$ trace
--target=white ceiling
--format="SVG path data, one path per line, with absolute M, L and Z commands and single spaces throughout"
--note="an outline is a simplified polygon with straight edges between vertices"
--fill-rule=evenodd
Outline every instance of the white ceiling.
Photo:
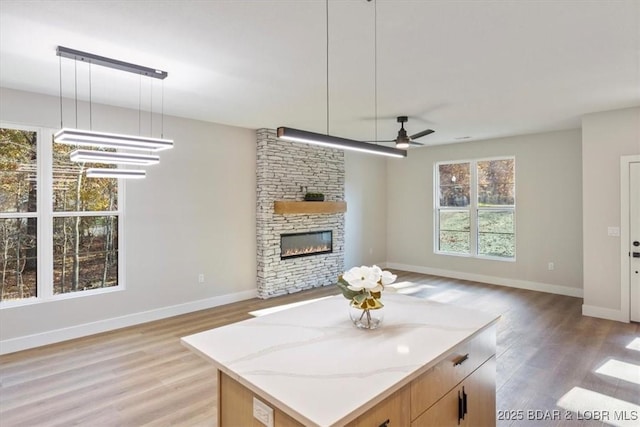
M 459 141 L 463 136 L 478 139 L 579 127 L 582 114 L 640 105 L 640 0 L 492 0 L 377 0 L 377 6 L 364 0 L 329 0 L 329 86 L 329 133 L 365 141 L 376 138 L 376 104 L 378 139 L 394 139 L 397 131 L 396 115 L 409 115 L 407 129 L 410 135 L 429 127 L 437 132 L 419 140 L 429 145 Z M 58 45 L 168 71 L 170 76 L 164 81 L 164 110 L 167 114 L 250 128 L 287 126 L 325 133 L 327 129 L 327 34 L 325 0 L 145 1 L 24 1 L 0 0 L 0 86 L 59 96 L 59 60 L 54 51 Z M 157 110 L 161 84 L 145 79 L 141 89 L 139 76 L 99 67 L 92 67 L 92 102 L 131 107 Z M 62 59 L 63 95 L 74 98 L 73 61 Z M 88 68 L 78 64 L 78 98 L 85 99 L 88 92 Z

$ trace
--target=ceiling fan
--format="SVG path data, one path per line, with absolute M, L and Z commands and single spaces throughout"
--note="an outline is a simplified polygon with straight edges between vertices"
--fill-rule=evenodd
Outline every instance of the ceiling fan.
M 397 122 L 401 124 L 401 128 L 398 132 L 397 138 L 393 140 L 377 141 L 372 142 L 395 142 L 396 148 L 403 149 L 407 149 L 410 145 L 417 146 L 421 146 L 425 145 L 414 140 L 425 136 L 435 132 L 435 131 L 431 129 L 427 129 L 410 136 L 407 136 L 407 132 L 404 128 L 404 123 L 408 122 L 408 116 L 397 116 Z

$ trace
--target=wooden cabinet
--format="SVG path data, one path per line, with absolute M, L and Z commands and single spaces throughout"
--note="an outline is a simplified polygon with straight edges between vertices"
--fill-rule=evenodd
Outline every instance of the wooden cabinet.
M 496 342 L 496 334 L 495 327 L 491 327 L 480 332 L 468 341 L 454 348 L 444 359 L 411 382 L 411 419 L 413 420 L 439 400 L 448 392 L 468 376 L 493 355 L 495 354 Z
M 406 386 L 401 389 L 390 396 L 382 402 L 376 405 L 365 413 L 352 422 L 348 423 L 345 427 L 377 427 L 381 426 L 388 427 L 400 427 L 409 426 L 410 422 L 410 387 Z
M 265 427 L 262 423 L 253 417 L 253 398 L 256 397 L 273 408 L 269 403 L 236 381 L 220 371 L 218 371 L 219 410 L 218 417 L 218 425 L 221 427 Z M 274 426 L 281 427 L 304 427 L 304 426 L 277 408 L 274 408 Z
M 453 388 L 432 406 L 411 423 L 411 427 L 430 427 L 435 426 L 439 427 L 454 426 L 485 427 L 495 426 L 496 422 L 495 407 L 495 356 L 488 360 L 474 372 Z

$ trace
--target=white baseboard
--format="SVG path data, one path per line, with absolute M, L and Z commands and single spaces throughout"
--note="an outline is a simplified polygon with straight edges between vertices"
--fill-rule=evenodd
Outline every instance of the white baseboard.
M 471 281 L 536 291 L 550 293 L 580 298 L 584 297 L 582 289 L 563 286 L 515 279 L 476 274 L 432 268 L 421 266 L 416 266 L 390 262 L 386 262 L 386 268 L 445 277 Z
M 622 322 L 629 323 L 629 318 L 625 318 L 621 310 L 612 309 L 595 306 L 588 305 L 582 304 L 582 312 L 583 316 L 587 316 L 611 320 Z
M 127 315 L 55 330 L 0 341 L 0 355 L 19 351 L 82 337 L 148 322 L 206 309 L 230 303 L 257 297 L 257 290 L 246 291 L 223 295 L 195 301 Z

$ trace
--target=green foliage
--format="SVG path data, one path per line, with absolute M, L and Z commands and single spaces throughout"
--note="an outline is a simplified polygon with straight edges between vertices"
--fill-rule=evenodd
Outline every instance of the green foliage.
M 322 193 L 313 193 L 309 192 L 305 194 L 304 199 L 304 200 L 309 201 L 324 201 L 324 194 Z
M 34 132 L 11 129 L 0 128 L 0 212 L 35 212 L 37 203 L 36 196 L 35 175 L 37 170 L 36 151 L 37 134 Z
M 352 290 L 348 288 L 348 283 L 341 277 L 343 276 L 339 276 L 338 281 L 336 284 L 340 289 L 341 290 L 344 297 L 350 300 L 351 300 L 361 293 L 361 292 L 352 291 Z
M 479 225 L 478 254 L 487 256 L 510 257 L 515 256 L 515 226 L 513 213 L 508 210 L 490 210 L 486 211 L 480 210 L 478 219 Z M 450 212 L 457 215 L 446 215 L 444 225 L 441 220 L 440 251 L 465 254 L 470 252 L 469 233 L 469 218 L 467 212 Z
M 87 166 L 83 163 L 77 163 L 69 161 L 69 154 L 76 148 L 67 145 L 53 144 L 54 188 L 54 210 L 59 211 L 111 211 L 117 209 L 117 179 L 97 178 L 88 179 L 84 176 Z M 106 165 L 99 165 L 99 167 L 111 167 Z
M 352 305 L 361 309 L 378 309 L 384 307 L 380 300 L 382 295 L 381 292 L 371 292 L 364 289 L 358 291 L 354 291 L 348 288 L 348 282 L 345 281 L 340 275 L 336 284 L 341 290 L 344 297 L 352 301 Z

